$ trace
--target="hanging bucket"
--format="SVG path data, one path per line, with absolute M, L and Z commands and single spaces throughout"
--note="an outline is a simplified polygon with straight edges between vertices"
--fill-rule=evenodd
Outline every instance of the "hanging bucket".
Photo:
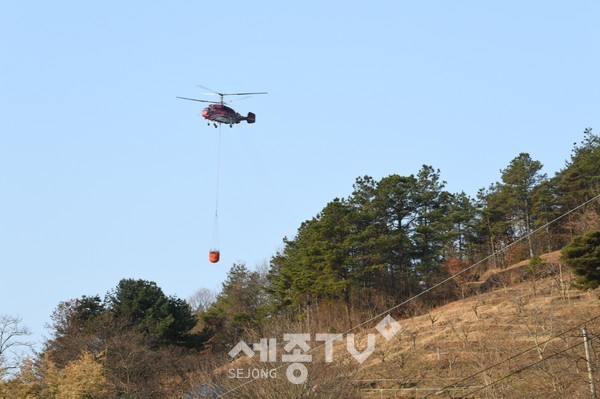
M 209 261 L 212 263 L 216 263 L 219 261 L 220 257 L 220 251 L 216 250 L 212 250 L 210 251 L 209 252 Z

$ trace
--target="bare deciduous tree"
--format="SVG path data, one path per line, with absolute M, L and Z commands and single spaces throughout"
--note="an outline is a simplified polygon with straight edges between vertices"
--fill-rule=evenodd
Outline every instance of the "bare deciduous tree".
M 31 334 L 29 329 L 21 324 L 22 320 L 18 317 L 6 315 L 0 315 L 0 377 L 4 376 L 5 373 L 18 367 L 19 361 L 23 354 L 22 350 L 32 347 L 32 343 L 23 338 Z
M 200 288 L 190 297 L 189 297 L 187 301 L 195 313 L 200 312 L 205 312 L 210 306 L 210 305 L 216 301 L 217 295 L 216 291 L 206 288 Z

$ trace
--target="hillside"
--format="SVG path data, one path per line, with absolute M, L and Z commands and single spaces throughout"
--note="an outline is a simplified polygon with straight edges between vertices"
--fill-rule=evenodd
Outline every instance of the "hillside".
M 356 178 L 351 195 L 329 201 L 317 215 L 303 222 L 294 237 L 285 237 L 283 246 L 270 260 L 267 272 L 262 275 L 239 264 L 232 267 L 217 299 L 202 316 L 200 326 L 209 330 L 208 348 L 219 358 L 240 341 L 255 343 L 265 356 L 265 342 L 273 342 L 273 353 L 269 344 L 269 359 L 282 357 L 283 364 L 263 364 L 255 359 L 238 362 L 223 358 L 216 374 L 226 389 L 235 389 L 236 397 L 252 398 L 283 397 L 290 398 L 417 397 L 438 393 L 450 397 L 577 397 L 587 393 L 587 363 L 581 363 L 581 325 L 586 320 L 593 334 L 596 330 L 596 293 L 571 291 L 571 275 L 560 265 L 558 252 L 578 236 L 600 229 L 597 183 L 600 172 L 600 138 L 587 128 L 582 143 L 575 144 L 566 166 L 550 178 L 542 171 L 543 164 L 523 151 L 501 170 L 500 180 L 478 191 L 476 198 L 449 191 L 439 169 L 427 164 L 411 175 L 392 174 L 378 180 L 368 175 Z M 238 364 L 257 372 L 268 366 L 290 378 L 290 369 L 302 378 L 302 387 L 288 388 L 262 377 L 255 390 L 237 388 L 242 377 L 220 378 Z M 400 332 L 387 343 L 375 327 L 388 314 L 400 323 Z M 304 351 L 311 347 L 309 365 L 285 365 L 285 351 Z M 323 333 L 342 338 L 332 346 L 339 358 L 328 362 L 327 344 L 319 340 Z M 304 333 L 309 345 L 285 344 L 291 333 Z M 549 253 L 540 259 L 532 255 L 543 251 Z M 374 351 L 374 336 L 382 341 Z M 359 350 L 351 345 L 357 339 Z
M 457 397 L 563 398 L 589 397 L 589 385 L 580 324 L 586 322 L 589 333 L 592 337 L 600 332 L 600 308 L 597 293 L 577 291 L 569 288 L 572 276 L 558 263 L 558 252 L 542 257 L 547 261 L 532 272 L 525 261 L 498 273 L 489 273 L 477 285 L 490 291 L 426 311 L 422 315 L 400 320 L 402 330 L 389 342 L 379 338 L 377 351 L 363 365 L 359 379 L 362 397 L 392 398 Z M 593 347 L 599 350 L 598 340 L 594 338 Z M 517 371 L 539 361 L 537 365 Z
M 590 388 L 581 327 L 585 324 L 592 340 L 592 362 L 599 365 L 600 302 L 597 291 L 582 292 L 571 288 L 572 275 L 559 261 L 559 251 L 542 256 L 543 263 L 532 268 L 527 260 L 502 270 L 491 270 L 483 274 L 480 281 L 471 283 L 473 295 L 439 307 L 429 308 L 411 303 L 405 305 L 414 316 L 404 317 L 408 309 L 398 308 L 391 314 L 402 328 L 387 342 L 374 327 L 382 317 L 370 321 L 362 331 L 353 330 L 357 351 L 366 349 L 367 334 L 372 334 L 377 341 L 374 351 L 361 365 L 347 353 L 347 334 L 333 346 L 333 363 L 324 362 L 325 351 L 321 342 L 311 340 L 310 345 L 314 360 L 307 366 L 309 378 L 305 384 L 295 385 L 286 382 L 285 363 L 266 364 L 256 359 L 243 356 L 215 371 L 215 383 L 222 385 L 236 397 L 253 398 L 411 398 L 590 398 Z M 232 370 L 266 370 L 278 371 L 277 378 L 259 376 L 257 381 L 228 377 Z

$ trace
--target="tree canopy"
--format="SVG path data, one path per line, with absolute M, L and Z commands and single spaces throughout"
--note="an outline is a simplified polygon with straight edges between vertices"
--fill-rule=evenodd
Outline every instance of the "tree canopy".
M 587 289 L 594 289 L 600 286 L 600 231 L 592 231 L 580 236 L 575 237 L 570 244 L 563 248 L 561 254 L 561 258 L 573 271 L 577 278 L 576 283 L 580 288 Z
M 163 373 L 169 375 L 175 372 L 188 372 L 197 365 L 197 360 L 188 360 L 202 348 L 207 338 L 204 332 L 194 330 L 198 320 L 188 303 L 175 297 L 165 295 L 156 283 L 139 279 L 124 279 L 102 299 L 99 295 L 87 296 L 59 303 L 53 314 L 51 327 L 53 335 L 46 343 L 38 367 L 47 384 L 55 384 L 52 397 L 88 397 L 85 392 L 93 389 L 98 397 L 118 397 L 123 396 L 157 398 L 163 397 L 165 382 L 158 379 L 149 381 L 147 376 Z M 178 356 L 180 366 L 175 367 L 172 356 Z M 105 390 L 97 390 L 97 386 L 110 387 Z

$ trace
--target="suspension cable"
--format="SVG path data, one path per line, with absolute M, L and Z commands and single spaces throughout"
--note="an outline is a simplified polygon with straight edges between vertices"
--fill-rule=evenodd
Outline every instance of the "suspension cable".
M 209 252 L 209 259 L 211 263 L 215 263 L 219 261 L 220 256 L 219 235 L 218 209 L 219 205 L 220 176 L 221 150 L 221 124 L 219 124 L 217 155 L 216 181 L 215 196 L 215 210 L 213 224 L 213 228 L 211 242 L 211 246 Z
M 221 124 L 219 124 L 218 142 L 217 155 L 217 164 L 216 185 L 216 189 L 215 210 L 215 219 L 218 215 L 219 196 L 220 174 L 220 168 L 221 146 Z

